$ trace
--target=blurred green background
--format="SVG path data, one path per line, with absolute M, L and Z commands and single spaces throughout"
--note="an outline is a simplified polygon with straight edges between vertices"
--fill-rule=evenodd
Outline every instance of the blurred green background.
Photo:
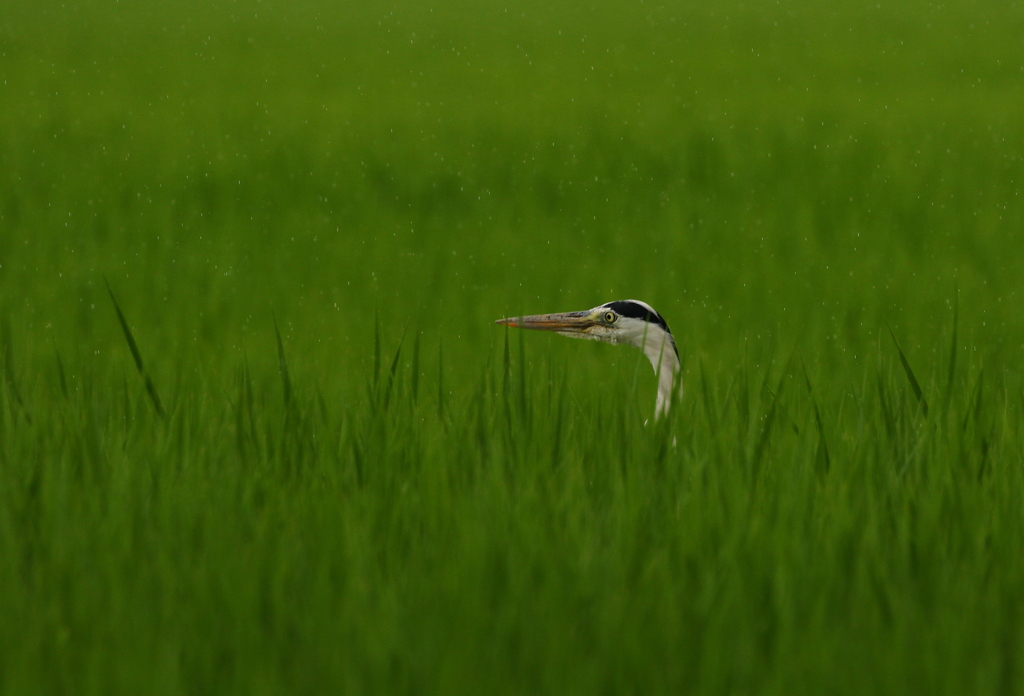
M 685 691 L 747 693 L 808 691 L 1022 691 L 1011 665 L 1022 652 L 1014 627 L 1021 610 L 1020 524 L 1020 361 L 1024 343 L 1024 9 L 1019 2 L 563 2 L 227 2 L 10 2 L 0 14 L 0 315 L 3 319 L 3 514 L 0 519 L 1 618 L 0 690 L 67 692 L 324 691 L 562 693 Z M 813 440 L 774 449 L 773 462 L 810 462 L 786 515 L 750 523 L 781 545 L 761 552 L 757 533 L 733 539 L 734 512 L 716 518 L 714 500 L 756 498 L 756 478 L 679 490 L 678 507 L 647 506 L 666 481 L 654 477 L 606 517 L 604 493 L 561 519 L 541 476 L 527 487 L 442 489 L 444 461 L 526 456 L 495 440 L 505 333 L 491 323 L 503 315 L 582 309 L 625 297 L 649 301 L 673 327 L 683 359 L 687 419 L 717 397 L 726 429 L 747 422 L 746 376 L 765 375 L 755 424 L 775 419 L 774 375 L 813 382 L 825 424 L 806 395 L 788 406 L 796 432 L 834 434 L 832 460 L 875 461 L 863 425 L 907 436 L 905 456 L 931 451 L 945 466 L 997 457 L 1005 477 L 960 502 L 956 477 L 909 492 L 852 466 L 830 483 L 818 527 L 796 522 L 815 488 Z M 642 425 L 622 425 L 619 456 L 587 443 L 593 432 L 651 410 L 654 387 L 640 353 L 544 336 L 514 336 L 512 353 L 536 368 L 538 404 L 561 379 L 571 404 L 561 454 L 580 468 L 580 501 L 596 469 L 646 463 Z M 338 465 L 319 458 L 302 484 L 245 469 L 241 421 L 230 415 L 254 388 L 248 418 L 286 428 L 267 461 L 290 462 L 275 320 L 300 408 L 309 419 L 295 438 L 334 442 Z M 799 577 L 789 590 L 825 588 L 828 609 L 788 623 L 738 579 L 691 597 L 719 548 L 748 553 L 730 577 Z M 934 408 L 953 349 L 960 352 L 951 423 L 962 417 L 965 450 L 913 445 L 935 424 L 920 425 L 886 325 L 891 326 Z M 379 428 L 360 419 L 381 404 L 375 370 L 386 372 L 400 342 L 405 399 L 430 408 Z M 172 420 L 165 430 L 152 418 L 103 279 L 118 299 Z M 708 405 L 708 422 L 679 420 L 678 475 L 719 470 L 691 466 L 719 435 Z M 340 482 L 347 461 L 375 455 L 394 478 L 361 498 Z M 931 556 L 914 520 L 948 521 L 951 505 L 976 550 L 958 556 L 957 531 L 927 527 Z M 888 569 L 859 574 L 837 558 L 864 542 Z M 107 473 L 69 484 L 54 472 L 81 454 Z M 678 515 L 671 544 L 694 544 L 694 556 L 648 554 Z M 640 613 L 630 603 L 637 576 L 658 587 Z M 927 501 L 933 517 L 877 493 L 882 489 Z M 578 553 L 599 559 L 581 575 L 560 563 Z M 954 612 L 965 595 L 989 613 L 976 620 Z M 966 519 L 985 510 L 1006 511 L 971 530 Z M 867 504 L 830 508 L 864 486 Z M 893 578 L 930 568 L 915 590 Z M 884 395 L 891 386 L 905 415 L 892 418 Z M 894 544 L 878 529 L 904 530 L 913 543 Z M 994 648 L 988 659 L 960 649 L 971 642 Z M 564 437 L 553 430 L 534 446 L 541 453 Z M 275 624 L 274 606 L 294 621 Z M 802 646 L 792 662 L 781 646 Z
M 859 352 L 887 318 L 915 346 L 927 347 L 947 315 L 957 283 L 979 345 L 1021 345 L 1019 241 L 1024 40 L 1020 8 L 985 3 L 815 4 L 523 4 L 513 9 L 490 3 L 201 4 L 100 2 L 6 9 L 3 22 L 1 279 L 5 310 L 26 330 L 20 342 L 67 344 L 86 354 L 120 343 L 99 279 L 106 274 L 146 345 L 172 371 L 182 359 L 233 360 L 248 343 L 256 360 L 269 336 L 271 308 L 296 343 L 295 358 L 320 379 L 365 362 L 375 308 L 391 338 L 407 320 L 421 331 L 444 334 L 462 361 L 496 338 L 489 321 L 507 312 L 586 308 L 614 298 L 640 297 L 664 313 L 688 350 L 728 362 L 744 351 L 744 339 L 771 334 L 791 340 L 841 339 L 838 350 Z

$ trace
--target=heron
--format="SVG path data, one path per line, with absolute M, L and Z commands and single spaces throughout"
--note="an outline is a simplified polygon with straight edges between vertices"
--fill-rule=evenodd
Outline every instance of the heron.
M 588 310 L 497 319 L 495 323 L 513 328 L 552 331 L 565 336 L 600 341 L 613 344 L 627 344 L 640 348 L 650 361 L 658 378 L 658 389 L 655 408 L 655 420 L 667 413 L 680 365 L 679 355 L 673 335 L 663 317 L 648 304 L 638 300 L 620 300 L 606 303 Z

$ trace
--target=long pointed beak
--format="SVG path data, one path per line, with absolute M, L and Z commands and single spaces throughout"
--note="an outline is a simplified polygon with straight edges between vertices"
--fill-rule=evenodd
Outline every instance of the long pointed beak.
M 590 310 L 583 311 L 525 316 L 499 319 L 494 323 L 515 328 L 551 331 L 563 333 L 581 333 L 596 323 L 590 317 Z

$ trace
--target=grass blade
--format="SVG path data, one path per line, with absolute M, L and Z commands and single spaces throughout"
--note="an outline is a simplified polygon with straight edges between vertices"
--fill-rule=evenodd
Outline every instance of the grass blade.
M 773 396 L 767 413 L 752 456 L 750 468 L 755 478 L 759 475 L 761 461 L 768 444 L 769 439 L 777 416 L 780 396 L 785 383 L 785 372 L 780 376 L 777 386 L 774 392 L 768 387 L 767 392 Z M 767 372 L 765 379 L 767 383 Z
M 819 439 L 819 446 L 818 455 L 816 458 L 816 466 L 820 473 L 825 473 L 830 469 L 831 461 L 820 411 L 806 367 L 803 362 L 801 363 L 805 379 L 805 383 L 812 402 Z
M 123 313 L 108 282 L 104 277 L 104 281 L 115 310 L 124 335 L 138 372 L 143 379 L 147 393 L 158 415 L 163 418 L 165 414 L 161 400 L 149 375 L 145 370 L 141 353 Z
M 517 335 L 519 347 L 519 361 L 520 365 L 519 376 L 519 404 L 520 416 L 525 424 L 527 417 L 528 406 L 527 399 L 527 382 L 526 373 L 527 365 L 525 353 L 525 341 L 524 339 L 525 331 L 519 331 Z
M 438 417 L 443 423 L 445 414 L 444 401 L 444 384 L 443 337 L 439 338 L 438 355 Z
M 396 374 L 400 359 L 404 339 L 408 325 L 407 321 L 402 333 L 393 359 L 390 367 L 387 384 L 385 388 L 384 404 L 385 411 L 387 409 Z
M 104 278 L 105 283 L 127 342 L 138 372 L 141 376 L 145 372 L 142 357 L 139 349 L 122 311 L 110 286 L 108 281 Z
M 243 358 L 243 363 L 237 368 L 236 378 L 238 389 L 237 404 L 235 410 L 236 446 L 241 462 L 247 461 L 249 457 L 250 447 L 255 450 L 257 445 L 257 434 L 254 419 L 254 402 L 251 377 L 246 359 Z
M 292 388 L 282 339 L 276 319 L 276 316 L 272 315 L 274 326 L 277 348 L 279 363 L 279 369 L 282 380 L 284 402 L 286 407 L 290 406 L 292 398 Z
M 51 334 L 51 343 L 53 347 L 58 373 L 59 383 L 63 397 L 67 399 L 69 394 L 68 390 L 65 370 L 62 358 L 57 348 L 55 341 Z
M 380 328 L 379 309 L 376 309 L 374 317 L 374 359 L 373 386 L 375 391 L 379 382 L 379 378 L 381 365 L 381 341 Z
M 704 361 L 700 359 L 699 364 L 699 371 L 701 379 L 702 391 L 702 402 L 704 406 L 709 426 L 713 429 L 717 428 L 719 419 L 716 416 L 716 407 L 713 403 L 713 398 L 710 392 L 709 383 L 709 379 L 705 368 Z
M 3 345 L 4 379 L 15 403 L 24 414 L 28 423 L 32 425 L 32 418 L 24 403 L 14 375 L 13 362 L 13 351 L 9 318 L 5 312 L 0 323 L 0 341 Z
M 973 385 L 969 389 L 969 395 L 964 406 L 964 410 L 963 417 L 960 423 L 960 430 L 966 434 L 968 431 L 968 427 L 973 420 L 975 427 L 977 427 L 978 421 L 982 406 L 983 394 L 984 370 L 982 366 L 979 371 Z
M 912 389 L 921 407 L 926 418 L 928 415 L 928 405 L 918 381 L 913 371 L 892 330 L 887 323 L 887 327 L 898 352 L 901 363 L 909 381 Z
M 503 396 L 507 405 L 509 397 L 511 371 L 509 337 L 509 330 L 508 325 L 505 324 L 504 337 L 502 381 L 503 387 Z
M 879 400 L 886 432 L 891 443 L 895 444 L 897 435 L 897 430 L 895 418 L 893 411 L 888 402 L 886 395 L 885 381 L 880 368 L 877 375 L 877 383 L 879 396 Z
M 950 353 L 950 357 L 948 369 L 946 390 L 948 399 L 952 392 L 952 387 L 955 374 L 957 351 L 958 313 L 958 288 L 955 288 L 954 295 L 953 318 L 953 324 Z
M 420 357 L 420 346 L 421 332 L 416 330 L 412 351 L 411 382 L 410 386 L 413 403 L 416 404 L 418 399 L 419 365 Z

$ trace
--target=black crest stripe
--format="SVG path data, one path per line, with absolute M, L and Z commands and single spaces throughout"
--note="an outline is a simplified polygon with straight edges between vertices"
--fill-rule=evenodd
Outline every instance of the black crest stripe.
M 671 333 L 666 322 L 657 312 L 652 309 L 633 301 L 626 300 L 610 302 L 602 306 L 610 309 L 619 315 L 625 317 L 649 321 L 659 326 L 667 332 Z

